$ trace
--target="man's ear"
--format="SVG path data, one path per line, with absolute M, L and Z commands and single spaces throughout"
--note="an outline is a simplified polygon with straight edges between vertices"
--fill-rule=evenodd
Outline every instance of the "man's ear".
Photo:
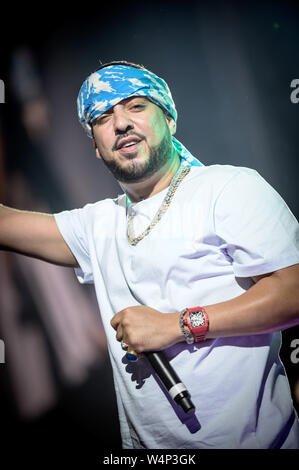
M 168 117 L 167 115 L 167 119 L 168 125 L 171 135 L 174 135 L 176 131 L 176 123 L 172 117 Z
M 96 158 L 101 159 L 102 159 L 102 158 L 97 148 L 96 149 Z
M 102 158 L 98 150 L 96 142 L 94 136 L 93 138 L 93 145 L 95 149 L 96 153 L 96 158 L 100 159 Z
M 101 155 L 98 150 L 98 148 L 96 148 L 96 158 L 101 159 L 102 159 Z

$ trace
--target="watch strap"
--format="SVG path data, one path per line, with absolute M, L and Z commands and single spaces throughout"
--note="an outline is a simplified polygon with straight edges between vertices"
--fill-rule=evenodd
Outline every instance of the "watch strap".
M 184 336 L 185 340 L 187 343 L 188 344 L 193 344 L 194 342 L 194 337 L 189 328 L 185 328 L 185 323 L 184 316 L 188 309 L 189 308 L 184 308 L 180 313 L 180 318 L 179 322 L 181 331 Z

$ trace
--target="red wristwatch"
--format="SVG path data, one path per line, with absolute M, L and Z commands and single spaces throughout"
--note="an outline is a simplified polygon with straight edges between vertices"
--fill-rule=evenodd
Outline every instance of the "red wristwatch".
M 206 311 L 203 307 L 187 308 L 184 315 L 184 323 L 189 329 L 194 339 L 194 342 L 198 342 L 206 340 L 206 335 L 208 330 L 209 324 L 208 316 Z

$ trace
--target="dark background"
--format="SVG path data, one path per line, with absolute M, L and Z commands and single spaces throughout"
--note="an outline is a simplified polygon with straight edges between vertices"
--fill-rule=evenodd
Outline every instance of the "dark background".
M 120 187 L 96 158 L 92 144 L 76 119 L 76 97 L 83 80 L 96 69 L 100 61 L 127 60 L 142 64 L 165 79 L 169 85 L 178 111 L 178 129 L 176 137 L 205 164 L 230 164 L 255 168 L 281 194 L 297 218 L 299 214 L 298 181 L 299 105 L 290 101 L 290 82 L 299 76 L 299 7 L 295 2 L 281 1 L 271 2 L 169 1 L 76 3 L 67 7 L 52 3 L 5 7 L 2 13 L 0 78 L 5 81 L 5 104 L 0 104 L 0 193 L 2 202 L 15 207 L 38 211 L 59 212 L 122 193 Z M 121 448 L 113 382 L 105 341 L 93 290 L 90 286 L 79 286 L 72 272 L 64 268 L 48 271 L 45 263 L 15 255 L 1 253 L 0 336 L 5 342 L 5 364 L 0 364 L 1 443 L 11 456 L 19 452 L 30 459 L 44 448 L 45 455 L 89 453 L 96 456 L 104 450 Z M 296 384 L 299 378 L 298 365 L 291 362 L 291 341 L 299 337 L 299 327 L 284 331 L 281 352 L 297 411 L 299 406 Z M 74 341 L 64 351 L 64 333 L 69 336 L 74 330 Z M 57 303 L 61 310 L 54 323 L 49 322 L 48 314 L 57 310 Z M 61 293 L 56 295 L 56 285 L 63 286 Z

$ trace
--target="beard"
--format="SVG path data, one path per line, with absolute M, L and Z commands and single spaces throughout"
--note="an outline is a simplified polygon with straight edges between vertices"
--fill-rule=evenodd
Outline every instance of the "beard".
M 128 154 L 127 158 L 132 159 L 127 167 L 123 168 L 115 161 L 108 161 L 103 158 L 102 159 L 105 165 L 113 175 L 119 182 L 127 183 L 140 182 L 148 178 L 163 167 L 171 158 L 173 148 L 171 135 L 170 133 L 166 133 L 159 145 L 155 147 L 150 148 L 149 158 L 145 161 L 141 162 L 136 162 L 134 158 L 136 153 Z

